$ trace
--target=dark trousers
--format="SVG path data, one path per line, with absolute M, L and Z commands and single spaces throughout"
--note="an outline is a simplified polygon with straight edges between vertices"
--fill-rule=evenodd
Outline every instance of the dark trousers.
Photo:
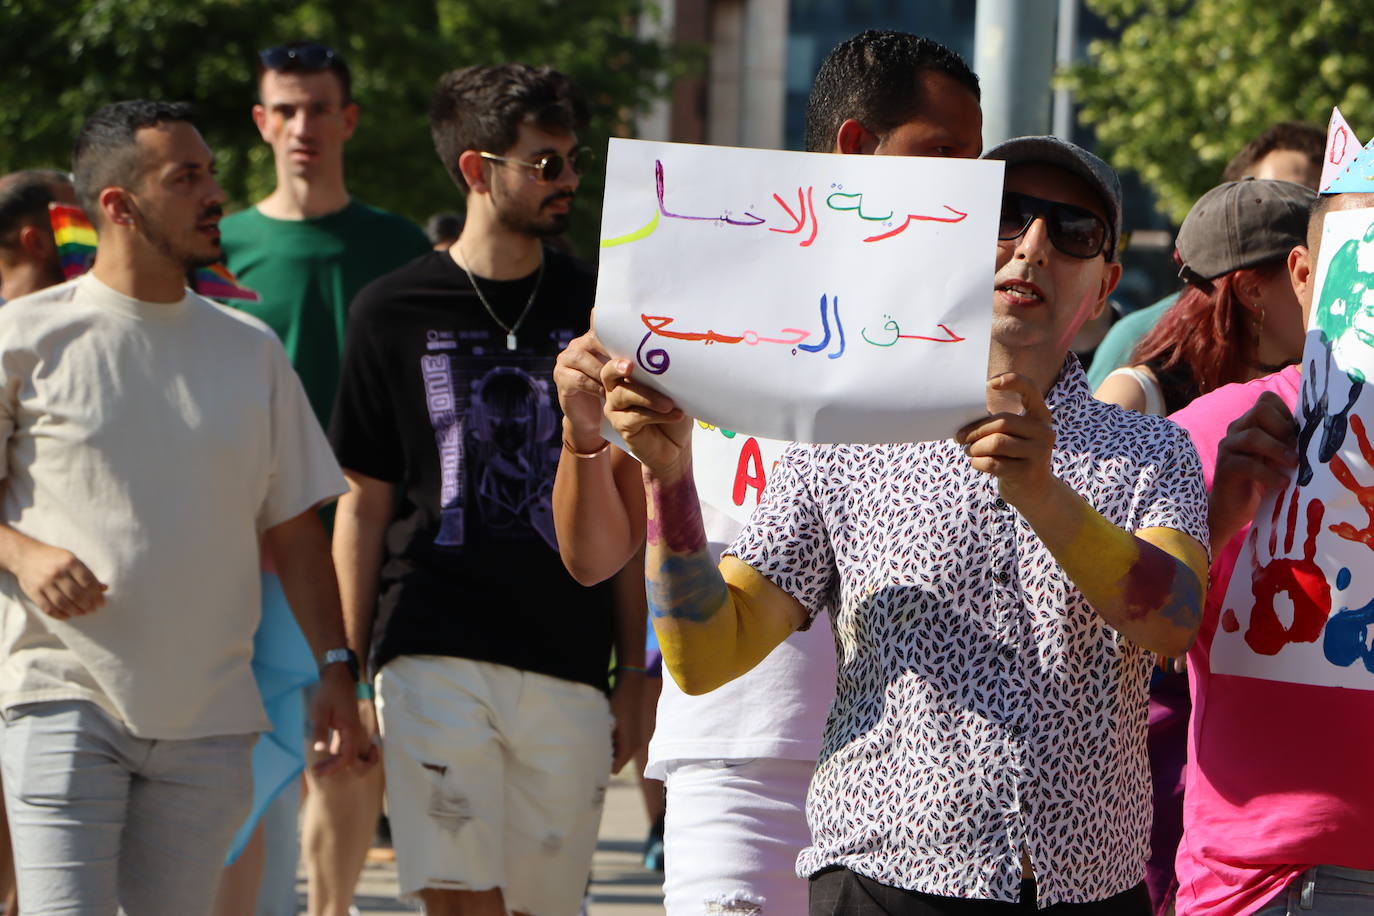
M 1067 916 L 1150 916 L 1150 899 L 1144 883 L 1105 900 L 1079 904 L 1058 904 L 1043 910 L 1036 909 L 1036 889 L 1034 880 L 1023 880 L 1020 903 L 944 897 L 886 886 L 843 868 L 832 868 L 818 873 L 810 879 L 809 916 L 1011 916 L 1040 913 Z

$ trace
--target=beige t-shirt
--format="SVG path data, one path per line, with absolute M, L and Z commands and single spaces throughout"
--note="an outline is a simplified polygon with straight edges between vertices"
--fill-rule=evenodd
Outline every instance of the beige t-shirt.
M 28 536 L 73 551 L 109 589 L 102 609 L 62 622 L 37 611 L 8 572 L 0 572 L 0 708 L 36 701 L 79 699 L 95 702 L 145 739 L 176 739 L 255 732 L 268 727 L 250 667 L 253 636 L 260 614 L 259 535 L 345 490 L 341 473 L 279 341 L 260 321 L 189 293 L 177 304 L 149 304 L 123 296 L 89 275 L 6 304 L 0 311 L 0 472 L 4 488 L 0 520 Z

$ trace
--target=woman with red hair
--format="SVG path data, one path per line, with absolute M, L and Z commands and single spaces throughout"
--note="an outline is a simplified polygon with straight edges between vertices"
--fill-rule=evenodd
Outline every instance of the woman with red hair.
M 1177 411 L 1198 396 L 1226 384 L 1259 378 L 1301 358 L 1305 334 L 1300 305 L 1290 282 L 1287 266 L 1290 252 L 1305 241 L 1308 212 L 1317 195 L 1303 185 L 1280 181 L 1249 179 L 1220 185 L 1199 198 L 1179 230 L 1176 247 L 1185 286 L 1178 300 L 1136 346 L 1130 366 L 1116 370 L 1098 387 L 1096 398 L 1145 413 L 1163 415 Z M 1170 914 L 1177 887 L 1174 859 L 1183 830 L 1183 772 L 1186 755 L 1186 731 L 1191 707 L 1188 684 L 1179 659 L 1157 672 L 1151 682 L 1147 744 L 1155 805 L 1145 877 L 1155 916 Z
M 1198 396 L 1228 383 L 1247 381 L 1273 372 L 1301 358 L 1304 336 L 1301 309 L 1288 277 L 1287 260 L 1292 248 L 1304 244 L 1308 211 L 1316 195 L 1304 186 L 1284 181 L 1244 180 L 1221 185 L 1202 196 L 1185 219 L 1177 238 L 1177 253 L 1185 286 L 1177 302 L 1136 346 L 1131 364 L 1108 375 L 1096 392 L 1098 399 L 1145 413 L 1163 415 L 1174 412 Z

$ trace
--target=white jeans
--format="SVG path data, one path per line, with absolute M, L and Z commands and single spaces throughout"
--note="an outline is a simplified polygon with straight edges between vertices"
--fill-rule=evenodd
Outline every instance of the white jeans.
M 815 762 L 768 758 L 757 759 L 677 761 L 668 766 L 666 776 L 667 803 L 664 844 L 665 877 L 664 886 L 666 916 L 789 916 L 808 912 L 808 882 L 796 876 L 796 855 L 811 841 L 805 814 L 805 800 Z
M 110 916 L 119 908 L 135 916 L 192 916 L 209 913 L 234 831 L 247 815 L 252 793 L 251 754 L 256 735 L 250 734 L 183 740 L 140 739 L 94 704 L 81 701 L 54 701 L 20 705 L 6 711 L 0 759 L 20 896 L 25 915 L 58 914 L 65 916 Z

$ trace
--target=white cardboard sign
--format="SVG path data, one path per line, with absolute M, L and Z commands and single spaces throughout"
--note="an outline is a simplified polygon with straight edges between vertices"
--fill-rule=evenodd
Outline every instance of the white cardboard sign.
M 610 146 L 603 218 L 596 319 L 598 336 L 613 354 L 634 360 L 636 376 L 668 394 L 692 417 L 742 435 L 816 442 L 918 441 L 946 437 L 984 413 L 996 240 L 1004 165 L 993 161 L 798 153 L 613 139 Z

